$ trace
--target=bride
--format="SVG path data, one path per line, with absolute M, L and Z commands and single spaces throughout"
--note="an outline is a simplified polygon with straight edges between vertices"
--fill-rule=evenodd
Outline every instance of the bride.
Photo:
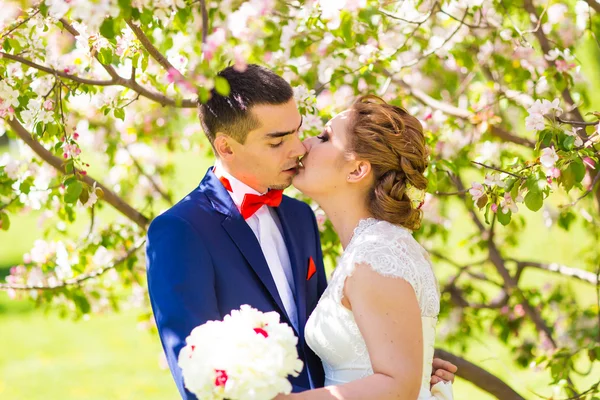
M 421 124 L 403 109 L 389 104 L 374 96 L 366 96 L 359 99 L 352 107 L 331 120 L 321 135 L 304 141 L 307 153 L 302 160 L 303 165 L 293 183 L 298 189 L 315 200 L 327 214 L 339 236 L 344 250 L 327 288 L 307 323 L 305 333 L 306 342 L 322 360 L 326 376 L 324 388 L 288 395 L 280 395 L 276 399 L 452 399 L 451 384 L 441 381 L 430 388 L 436 325 L 440 305 L 437 284 L 427 253 L 413 238 L 412 231 L 419 228 L 422 215 L 419 196 L 428 185 L 424 174 L 428 157 Z

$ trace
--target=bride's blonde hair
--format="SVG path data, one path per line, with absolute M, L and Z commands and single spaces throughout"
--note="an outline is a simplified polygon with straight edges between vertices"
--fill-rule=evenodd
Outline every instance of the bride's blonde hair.
M 404 109 L 387 103 L 382 99 L 373 95 L 367 95 L 359 98 L 351 107 L 352 113 L 349 128 L 349 150 L 360 158 L 367 160 L 371 163 L 375 179 L 374 184 L 370 191 L 368 202 L 369 209 L 375 218 L 415 230 L 420 227 L 422 216 L 421 210 L 413 204 L 407 193 L 407 185 L 424 191 L 428 185 L 424 172 L 427 167 L 428 153 L 421 123 Z

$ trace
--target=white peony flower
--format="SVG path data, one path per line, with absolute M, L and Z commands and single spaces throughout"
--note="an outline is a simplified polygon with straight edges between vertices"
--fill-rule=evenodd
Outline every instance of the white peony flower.
M 179 354 L 178 363 L 181 368 L 186 387 L 200 399 L 248 399 L 265 400 L 274 398 L 279 393 L 289 394 L 292 388 L 287 375 L 297 376 L 304 366 L 297 354 L 297 340 L 291 327 L 279 321 L 279 314 L 275 312 L 263 313 L 247 305 L 243 305 L 240 310 L 234 310 L 221 321 L 209 321 L 193 330 L 186 340 L 186 345 Z

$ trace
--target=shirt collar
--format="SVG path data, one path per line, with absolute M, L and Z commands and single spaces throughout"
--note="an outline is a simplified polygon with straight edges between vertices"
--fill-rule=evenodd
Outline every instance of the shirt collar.
M 218 178 L 226 178 L 229 182 L 231 186 L 232 192 L 229 193 L 237 207 L 240 208 L 246 194 L 264 195 L 264 193 L 258 192 L 236 178 L 226 171 L 221 162 L 217 160 L 213 169 L 213 171 Z

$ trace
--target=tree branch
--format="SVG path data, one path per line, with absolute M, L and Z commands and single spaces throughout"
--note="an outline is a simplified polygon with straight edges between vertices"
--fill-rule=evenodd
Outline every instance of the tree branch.
M 584 121 L 583 117 L 577 107 L 575 107 L 575 103 L 567 86 L 562 91 L 562 96 L 565 101 L 572 109 L 571 111 L 576 120 L 580 121 Z M 550 42 L 548 38 L 542 29 L 536 29 L 532 32 L 536 37 L 545 55 L 549 53 L 552 49 Z M 541 20 L 540 16 L 538 15 L 532 0 L 524 0 L 524 8 L 531 16 L 535 17 L 535 21 L 531 21 L 534 23 Z M 554 66 L 547 60 L 546 60 L 547 66 Z
M 556 120 L 564 124 L 574 125 L 581 126 L 594 126 L 599 124 L 600 122 L 600 121 L 591 122 L 579 121 L 573 121 L 565 120 L 559 117 L 556 117 Z
M 95 184 L 103 190 L 104 194 L 104 200 L 143 229 L 145 229 L 150 220 L 127 203 L 108 188 L 88 175 L 84 175 L 82 179 L 85 183 L 91 187 Z M 62 160 L 55 156 L 40 143 L 34 139 L 30 133 L 18 122 L 15 117 L 14 119 L 5 121 L 25 143 L 42 159 L 63 174 L 67 174 Z
M 0 38 L 0 42 L 1 41 L 6 37 L 26 23 L 32 18 L 36 16 L 40 11 L 39 9 L 33 13 L 26 18 L 21 21 L 20 21 L 12 28 L 8 31 L 3 34 Z
M 596 12 L 600 14 L 600 3 L 599 3 L 594 0 L 585 0 L 591 8 L 593 8 Z
M 21 63 L 28 66 L 50 74 L 54 75 L 80 83 L 85 84 L 99 86 L 110 86 L 117 85 L 116 81 L 112 79 L 110 80 L 98 80 L 83 78 L 47 67 L 41 65 L 21 57 L 5 53 L 0 51 L 0 58 L 4 58 Z
M 141 95 L 162 105 L 163 106 L 170 106 L 184 108 L 196 108 L 198 103 L 198 99 L 172 99 L 162 94 L 150 90 L 142 86 L 134 80 L 120 77 L 112 66 L 101 63 L 96 55 L 95 57 L 98 61 L 112 78 L 115 84 L 130 88 Z M 60 20 L 64 27 L 74 36 L 78 36 L 79 32 L 69 24 L 70 23 L 63 18 Z
M 433 98 L 420 89 L 410 85 L 400 78 L 395 78 L 393 74 L 388 70 L 384 68 L 383 72 L 387 77 L 391 78 L 394 83 L 406 89 L 410 95 L 422 103 L 434 109 L 441 111 L 446 114 L 471 122 L 472 118 L 475 114 L 466 109 L 460 108 L 455 106 Z M 535 148 L 535 142 L 525 138 L 514 135 L 499 127 L 492 125 L 489 131 L 492 135 L 504 140 L 531 148 Z
M 204 0 L 200 0 L 200 4 L 202 17 L 202 43 L 206 43 L 206 42 L 208 35 L 209 22 L 208 13 L 206 6 L 206 1 Z
M 522 261 L 511 259 L 506 259 L 506 261 L 511 261 L 516 263 L 518 268 L 523 269 L 527 267 L 531 267 L 559 274 L 568 277 L 577 279 L 591 284 L 596 285 L 597 281 L 595 273 L 555 263 L 544 263 L 532 261 Z
M 511 387 L 499 378 L 482 368 L 467 360 L 440 348 L 435 348 L 435 356 L 450 362 L 458 367 L 457 376 L 470 382 L 481 389 L 502 400 L 524 400 L 524 398 L 520 395 Z
M 132 154 L 128 147 L 124 147 L 132 160 L 138 172 L 148 179 L 152 186 L 161 196 L 165 200 L 171 205 L 173 205 L 173 201 L 169 195 L 161 189 L 154 179 L 145 171 L 141 165 L 137 160 Z
M 173 70 L 177 71 L 181 75 L 174 67 L 151 42 L 139 26 L 135 25 L 134 21 L 129 19 L 125 21 L 135 35 L 153 59 L 157 61 L 166 71 Z
M 80 285 L 87 280 L 100 276 L 108 271 L 117 267 L 126 261 L 145 244 L 145 238 L 139 240 L 137 244 L 127 252 L 125 256 L 111 263 L 105 267 L 101 267 L 87 273 L 80 274 L 76 277 L 59 282 L 54 285 L 44 285 L 10 284 L 0 283 L 0 290 L 47 290 L 55 290 L 71 286 Z

